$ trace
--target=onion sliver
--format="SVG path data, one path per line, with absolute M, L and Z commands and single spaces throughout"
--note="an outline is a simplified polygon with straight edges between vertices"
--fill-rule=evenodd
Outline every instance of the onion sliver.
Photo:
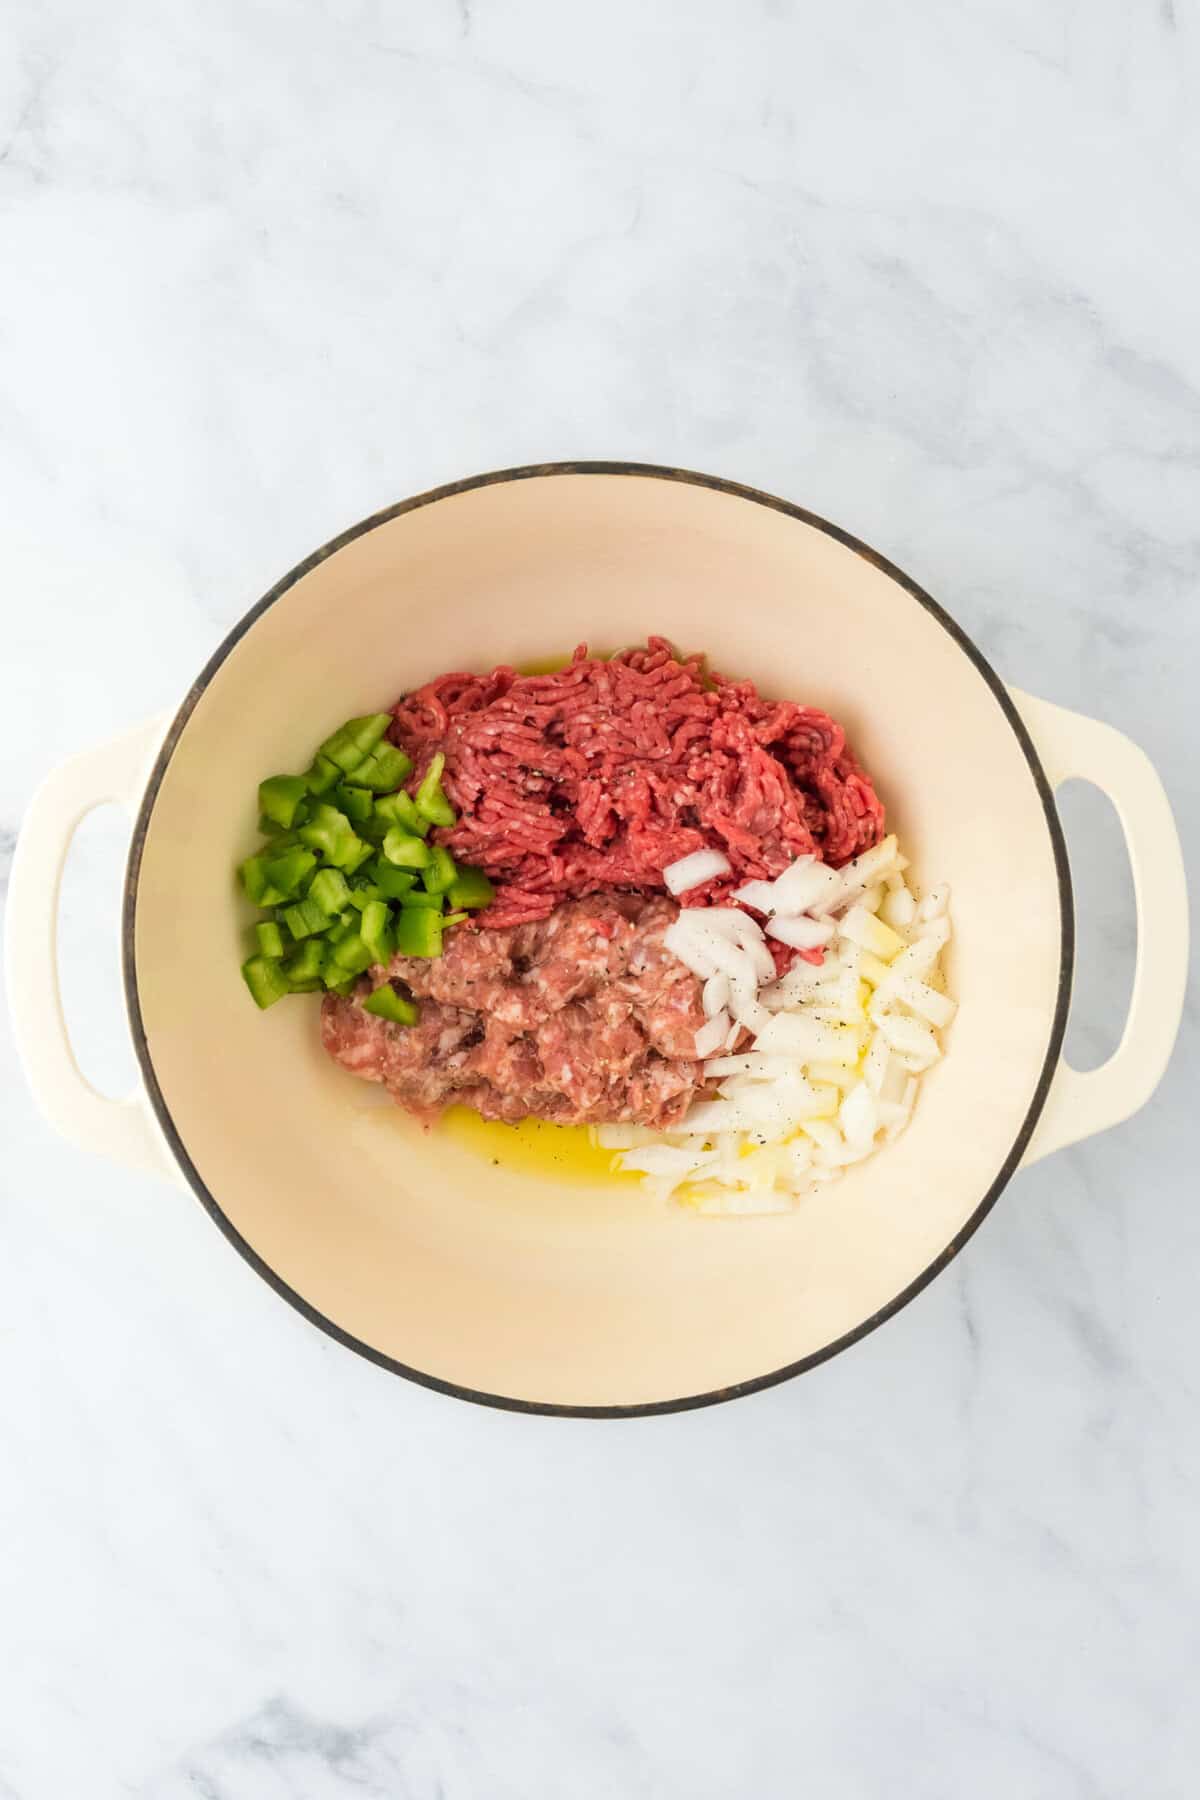
M 804 916 L 771 918 L 766 928 L 768 935 L 797 950 L 807 950 L 821 947 L 834 936 L 835 926 L 833 920 L 818 920 Z
M 704 1026 L 696 1032 L 694 1056 L 701 1061 L 711 1057 L 724 1046 L 729 1030 L 731 1021 L 725 1012 L 721 1011 L 709 1018 Z
M 663 871 L 664 881 L 670 893 L 677 896 L 729 872 L 731 868 L 729 861 L 721 852 L 709 848 L 691 853 L 667 866 Z

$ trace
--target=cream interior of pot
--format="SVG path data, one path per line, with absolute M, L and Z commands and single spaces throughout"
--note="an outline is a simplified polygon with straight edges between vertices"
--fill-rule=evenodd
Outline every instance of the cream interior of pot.
M 195 1171 L 235 1230 L 302 1300 L 369 1348 L 438 1379 L 502 1397 L 561 1405 L 624 1406 L 701 1395 L 768 1374 L 830 1346 L 887 1307 L 942 1254 L 984 1201 L 1021 1132 L 1047 1055 L 1060 970 L 1060 909 L 1051 837 L 1030 765 L 993 691 L 944 626 L 888 574 L 820 529 L 744 497 L 660 478 L 589 474 L 513 479 L 428 503 L 367 531 L 310 570 L 252 625 L 212 676 L 178 741 L 151 812 L 136 898 L 135 973 L 150 1057 L 171 1119 Z M 638 1188 L 516 1172 L 439 1133 L 423 1133 L 372 1087 L 335 1068 L 319 1048 L 317 997 L 256 1011 L 238 974 L 251 913 L 234 888 L 232 867 L 255 843 L 255 784 L 266 773 L 304 768 L 316 742 L 346 716 L 387 707 L 400 692 L 444 670 L 541 659 L 585 641 L 607 650 L 655 632 L 709 654 L 715 666 L 834 713 L 874 778 L 920 882 L 950 880 L 956 933 L 947 970 L 960 1006 L 942 1063 L 925 1078 L 912 1127 L 893 1145 L 780 1218 L 703 1218 L 655 1203 Z

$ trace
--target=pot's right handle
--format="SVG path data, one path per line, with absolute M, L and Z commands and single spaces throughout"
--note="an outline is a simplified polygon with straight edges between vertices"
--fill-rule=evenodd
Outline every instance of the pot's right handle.
M 97 1092 L 81 1073 L 71 1048 L 61 1004 L 57 951 L 59 887 L 69 847 L 80 821 L 97 806 L 113 800 L 136 813 L 151 762 L 164 736 L 166 717 L 149 721 L 95 749 L 71 757 L 52 770 L 32 798 L 18 835 L 5 906 L 5 976 L 16 1045 L 35 1099 L 50 1124 L 73 1143 L 135 1168 L 178 1177 L 178 1171 L 154 1122 L 141 1085 L 126 1099 L 111 1099 Z
M 1166 1067 L 1178 1032 L 1187 977 L 1189 936 L 1186 882 L 1179 836 L 1162 782 L 1147 756 L 1136 744 L 1108 725 L 1011 689 L 1010 694 L 1031 736 L 1052 788 L 1073 777 L 1089 780 L 1110 798 L 1121 822 L 1132 872 L 1137 916 L 1136 964 L 1128 1015 L 1118 1048 L 1100 1068 L 1080 1073 L 1061 1058 L 1022 1166 L 1123 1121 L 1149 1100 Z

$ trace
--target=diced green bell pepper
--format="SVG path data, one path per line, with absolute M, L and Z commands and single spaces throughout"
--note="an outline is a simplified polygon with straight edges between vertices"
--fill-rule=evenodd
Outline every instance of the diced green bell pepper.
M 272 920 L 256 923 L 255 930 L 258 953 L 269 959 L 279 959 L 283 957 L 285 949 L 283 933 L 278 923 Z
M 422 882 L 427 892 L 440 895 L 446 893 L 453 883 L 457 874 L 457 867 L 450 852 L 441 846 L 433 846 L 430 853 L 431 859 L 429 865 L 422 871 Z
M 242 967 L 242 975 L 252 996 L 259 1007 L 265 1009 L 290 993 L 290 986 L 279 962 L 261 955 L 256 955 L 247 960 Z
M 395 928 L 396 950 L 400 955 L 421 958 L 433 958 L 442 955 L 442 919 L 440 913 L 425 907 L 409 907 L 402 910 L 397 919 Z
M 353 770 L 354 781 L 379 793 L 385 793 L 397 787 L 412 770 L 411 759 L 397 747 L 388 742 L 384 741 L 377 744 Z
M 444 914 L 442 918 L 442 924 L 444 930 L 466 921 L 471 915 L 465 911 L 458 911 Z
M 347 816 L 332 805 L 323 802 L 314 806 L 310 821 L 300 828 L 299 835 L 303 843 L 321 852 L 332 867 L 347 871 L 358 865 L 365 855 L 369 856 L 371 851 L 356 834 Z
M 418 812 L 433 824 L 444 827 L 452 827 L 456 822 L 456 816 L 442 788 L 441 779 L 445 764 L 445 753 L 439 752 L 433 756 L 415 797 L 415 802 Z
M 307 799 L 308 785 L 303 777 L 282 775 L 269 778 L 260 783 L 258 790 L 259 807 L 263 816 L 289 831 L 296 821 L 297 813 Z
M 444 896 L 440 894 L 432 894 L 423 889 L 413 889 L 401 897 L 401 906 L 405 908 L 413 908 L 433 910 L 440 913 L 443 909 L 444 901 Z
M 365 864 L 371 860 L 375 850 L 375 846 L 360 839 L 356 847 L 343 865 L 343 872 L 349 877 L 355 875 Z
M 430 821 L 419 813 L 411 796 L 404 790 L 380 796 L 375 803 L 375 815 L 393 825 L 398 826 L 411 835 L 424 838 L 431 828 Z
M 308 937 L 284 964 L 284 972 L 295 992 L 297 983 L 318 981 L 323 973 L 327 959 L 327 946 L 320 937 Z
M 297 894 L 305 878 L 316 867 L 317 859 L 311 850 L 300 846 L 292 846 L 279 855 L 273 855 L 265 860 L 265 874 L 269 885 L 279 889 L 285 898 L 290 898 Z
M 391 927 L 391 910 L 383 900 L 369 900 L 363 910 L 360 928 L 360 935 L 371 954 L 373 963 L 385 966 L 390 961 L 394 948 L 394 939 Z
M 325 932 L 330 922 L 328 913 L 310 893 L 303 899 L 281 910 L 282 921 L 294 939 L 299 942 L 315 935 Z
M 391 721 L 390 713 L 363 716 L 349 720 L 320 745 L 320 753 L 334 763 L 345 774 L 352 773 L 375 747 L 383 736 Z
M 363 1010 L 390 1022 L 405 1026 L 414 1026 L 419 1020 L 419 1010 L 415 1002 L 398 992 L 389 981 L 374 991 L 363 1004 Z
M 369 967 L 374 959 L 371 950 L 363 939 L 360 930 L 352 930 L 332 946 L 331 961 L 340 970 L 347 974 L 357 975 Z
M 369 877 L 372 884 L 378 888 L 380 897 L 391 900 L 400 899 L 413 887 L 415 879 L 414 874 L 396 867 L 381 856 L 376 858 L 365 872 Z
M 448 902 L 453 908 L 480 909 L 490 904 L 495 896 L 495 887 L 481 869 L 460 867 L 448 891 Z
M 282 890 L 273 886 L 267 878 L 264 858 L 259 855 L 252 855 L 243 861 L 239 867 L 239 874 L 244 892 L 254 905 L 262 907 L 272 906 L 284 900 L 286 896 Z
M 420 838 L 406 833 L 399 825 L 388 831 L 383 844 L 383 853 L 387 860 L 396 866 L 419 870 L 428 867 L 431 861 L 431 850 Z
M 343 996 L 350 994 L 356 986 L 357 976 L 353 974 L 344 974 L 331 963 L 327 967 L 322 983 L 327 990 Z
M 358 785 L 357 781 L 353 784 L 343 781 L 334 791 L 331 797 L 332 803 L 341 809 L 344 813 L 356 826 L 371 817 L 374 803 L 371 793 L 366 787 Z
M 320 869 L 313 877 L 308 890 L 308 898 L 320 906 L 330 918 L 338 913 L 347 902 L 349 895 L 348 885 L 342 870 L 326 867 Z
M 323 938 L 306 938 L 282 966 L 289 981 L 313 981 L 324 968 L 329 957 L 329 946 Z
M 341 771 L 338 765 L 319 752 L 304 778 L 310 793 L 318 796 L 327 792 L 341 779 Z

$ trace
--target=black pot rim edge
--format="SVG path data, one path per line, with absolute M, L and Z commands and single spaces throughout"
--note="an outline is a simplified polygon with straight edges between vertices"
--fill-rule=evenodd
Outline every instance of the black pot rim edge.
M 191 1188 L 214 1222 L 252 1268 L 301 1315 L 335 1341 L 381 1367 L 432 1390 L 483 1405 L 526 1414 L 611 1419 L 659 1415 L 710 1406 L 772 1387 L 818 1366 L 866 1337 L 912 1301 L 960 1252 L 985 1219 L 1016 1170 L 1041 1113 L 1060 1054 L 1069 1008 L 1074 956 L 1074 909 L 1066 846 L 1050 786 L 1031 739 L 1002 681 L 972 640 L 936 601 L 896 566 L 849 533 L 805 509 L 747 485 L 690 470 L 636 462 L 583 460 L 529 465 L 490 472 L 446 484 L 387 507 L 346 530 L 291 569 L 228 633 L 187 693 L 170 726 L 154 764 L 134 825 L 125 877 L 122 926 L 123 985 L 134 1046 L 146 1091 L 159 1125 Z M 597 1406 L 531 1401 L 469 1388 L 406 1365 L 353 1336 L 317 1310 L 279 1276 L 238 1232 L 202 1179 L 183 1144 L 159 1084 L 149 1050 L 137 986 L 134 949 L 138 881 L 149 823 L 167 766 L 196 705 L 218 669 L 261 615 L 321 562 L 367 532 L 410 511 L 474 489 L 524 479 L 580 474 L 662 479 L 698 486 L 762 505 L 824 532 L 889 576 L 939 622 L 980 674 L 1017 738 L 1038 791 L 1054 853 L 1060 906 L 1061 954 L 1055 1009 L 1043 1064 L 1029 1109 L 1005 1160 L 974 1212 L 941 1253 L 896 1297 L 848 1333 L 798 1361 L 721 1389 L 648 1403 Z

